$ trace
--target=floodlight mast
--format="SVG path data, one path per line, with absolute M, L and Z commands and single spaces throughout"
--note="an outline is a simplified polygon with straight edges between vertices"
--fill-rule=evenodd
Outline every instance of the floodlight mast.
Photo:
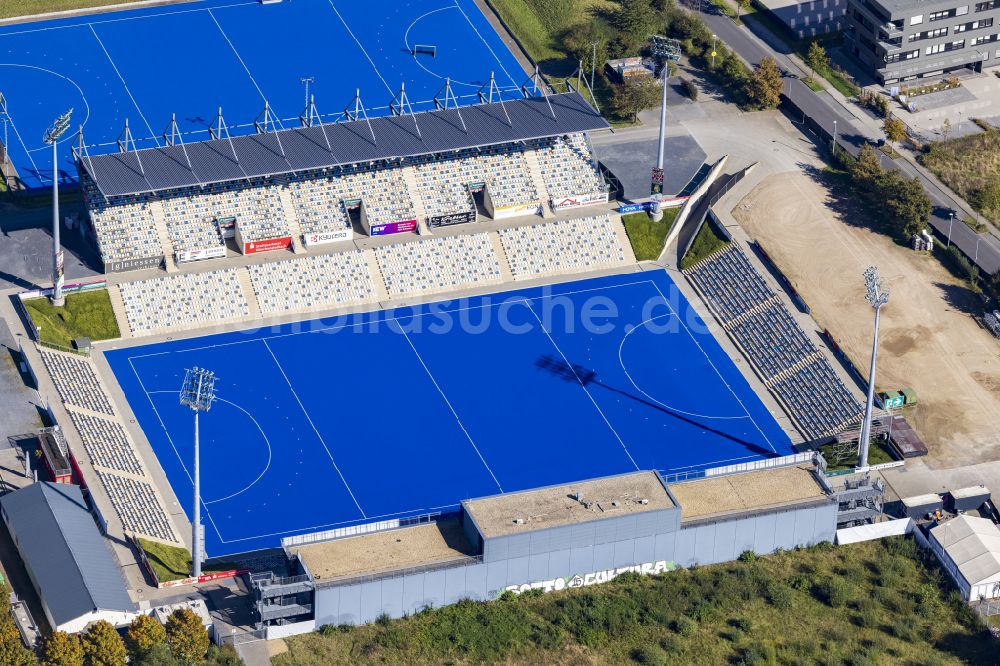
M 62 291 L 64 280 L 64 257 L 61 247 L 60 236 L 58 186 L 59 175 L 58 166 L 58 144 L 59 140 L 69 128 L 73 109 L 71 108 L 55 120 L 52 125 L 43 135 L 43 142 L 52 146 L 52 160 L 53 166 L 52 185 L 53 207 L 53 226 L 52 230 L 53 242 L 53 261 L 52 265 L 53 289 L 51 301 L 54 306 L 63 306 L 65 302 Z
M 867 395 L 864 417 L 861 430 L 858 471 L 867 471 L 869 467 L 868 462 L 871 426 L 874 397 L 878 340 L 881 308 L 888 302 L 889 292 L 882 282 L 877 266 L 870 266 L 864 273 L 866 289 L 866 300 L 873 308 L 875 312 L 875 320 Z
M 200 491 L 199 412 L 208 412 L 215 397 L 215 373 L 202 368 L 195 367 L 187 370 L 180 394 L 180 403 L 189 407 L 194 413 L 194 432 L 193 471 L 194 503 L 192 521 L 192 577 L 197 578 L 201 576 L 201 560 L 203 549 L 200 515 L 200 506 L 201 502 Z
M 678 40 L 664 37 L 660 35 L 652 35 L 651 39 L 653 55 L 660 59 L 661 67 L 662 89 L 659 135 L 656 167 L 652 170 L 651 191 L 654 201 L 652 216 L 655 221 L 662 219 L 662 208 L 661 203 L 663 190 L 664 146 L 666 128 L 667 92 L 667 83 L 669 67 L 669 63 L 679 61 L 681 53 L 681 46 Z

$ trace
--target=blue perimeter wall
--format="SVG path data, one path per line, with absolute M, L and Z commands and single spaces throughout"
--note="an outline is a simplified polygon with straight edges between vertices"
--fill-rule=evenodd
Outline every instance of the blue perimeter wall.
M 191 515 L 192 418 L 177 401 L 185 368 L 203 366 L 217 372 L 219 400 L 201 420 L 203 487 L 208 552 L 212 557 L 277 545 L 281 537 L 455 508 L 464 499 L 644 469 L 687 471 L 793 453 L 789 439 L 664 271 L 608 277 L 395 310 L 339 317 L 107 351 L 105 355 L 180 502 Z

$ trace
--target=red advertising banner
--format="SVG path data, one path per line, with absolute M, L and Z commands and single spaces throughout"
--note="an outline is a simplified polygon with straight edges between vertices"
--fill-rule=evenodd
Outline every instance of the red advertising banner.
M 272 239 L 269 239 L 253 242 L 244 243 L 244 254 L 252 254 L 262 252 L 286 249 L 292 246 L 292 240 L 290 236 Z
M 218 580 L 228 578 L 232 578 L 247 571 L 246 569 L 238 570 L 232 570 L 205 574 L 197 578 L 191 577 L 177 580 L 162 582 L 158 582 L 158 588 L 162 589 L 170 587 L 175 587 Z

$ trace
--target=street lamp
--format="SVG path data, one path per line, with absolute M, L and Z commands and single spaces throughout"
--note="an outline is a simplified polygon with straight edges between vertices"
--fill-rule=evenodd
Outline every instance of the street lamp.
M 200 472 L 199 439 L 199 412 L 208 412 L 215 397 L 215 374 L 210 371 L 196 367 L 187 370 L 180 393 L 180 403 L 190 408 L 194 413 L 194 432 L 193 469 L 194 503 L 192 522 L 192 577 L 197 578 L 201 576 L 201 561 L 203 548 L 200 518 Z
M 949 211 L 949 229 L 947 241 L 947 247 L 951 248 L 950 247 L 950 241 L 951 237 L 954 218 L 954 211 Z
M 836 118 L 833 122 L 833 132 L 831 140 L 831 152 L 834 153 L 836 152 L 837 128 L 837 121 Z
M 716 45 L 717 37 L 714 33 L 712 36 L 712 45 L 711 58 L 712 68 L 715 69 Z
M 980 236 L 982 235 L 977 233 L 977 239 L 975 248 L 974 259 L 974 263 L 978 263 L 978 250 L 980 241 L 982 236 Z
M 866 289 L 866 299 L 875 311 L 875 321 L 866 405 L 862 426 L 858 469 L 865 472 L 868 468 L 869 443 L 874 395 L 877 351 L 881 308 L 888 302 L 889 293 L 883 284 L 877 267 L 871 265 L 864 273 Z
M 655 222 L 661 220 L 663 215 L 661 205 L 663 186 L 664 148 L 666 125 L 667 97 L 667 84 L 669 63 L 679 61 L 681 53 L 681 46 L 679 41 L 654 34 L 651 38 L 653 55 L 661 59 L 662 71 L 662 92 L 657 163 L 652 172 L 651 192 L 654 202 L 652 217 Z
M 59 175 L 58 168 L 58 144 L 59 140 L 69 128 L 73 110 L 72 108 L 57 118 L 43 135 L 43 142 L 52 146 L 52 159 L 53 169 L 52 186 L 53 208 L 53 265 L 53 291 L 51 297 L 52 304 L 58 307 L 63 306 L 65 301 L 62 292 L 64 277 L 64 257 L 60 241 L 60 232 L 58 186 Z

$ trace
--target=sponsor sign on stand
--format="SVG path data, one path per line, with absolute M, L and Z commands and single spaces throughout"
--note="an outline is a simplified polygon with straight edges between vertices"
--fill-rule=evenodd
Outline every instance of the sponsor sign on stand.
M 291 237 L 281 237 L 279 238 L 244 243 L 244 254 L 252 254 L 269 251 L 287 249 L 292 246 L 292 241 Z
M 540 214 L 541 204 L 536 201 L 531 203 L 497 207 L 494 210 L 494 219 L 501 219 L 523 215 L 534 214 Z
M 105 262 L 105 271 L 110 273 L 113 272 L 123 272 L 127 271 L 158 267 L 164 262 L 164 255 L 158 255 L 156 256 L 118 261 Z
M 606 203 L 608 200 L 608 193 L 602 193 L 600 194 L 595 194 L 567 197 L 557 200 L 553 200 L 552 205 L 553 210 L 557 211 L 577 207 L 601 203 Z
M 338 231 L 307 234 L 304 237 L 304 242 L 307 247 L 351 239 L 354 233 L 349 229 L 343 229 Z
M 182 263 L 207 259 L 214 258 L 221 258 L 226 256 L 226 247 L 223 245 L 197 250 L 177 252 L 175 255 L 177 263 Z
M 571 588 L 579 588 L 608 582 L 625 573 L 636 573 L 640 575 L 656 575 L 677 569 L 676 563 L 661 560 L 630 566 L 608 569 L 522 584 L 516 584 L 505 587 L 502 591 L 509 591 L 518 594 L 537 589 L 546 593 Z
M 370 230 L 370 236 L 388 235 L 415 231 L 417 227 L 417 221 L 415 220 L 407 220 L 375 225 L 371 225 Z
M 477 212 L 469 210 L 445 215 L 433 216 L 428 219 L 428 223 L 430 227 L 435 228 L 473 222 L 477 219 Z

